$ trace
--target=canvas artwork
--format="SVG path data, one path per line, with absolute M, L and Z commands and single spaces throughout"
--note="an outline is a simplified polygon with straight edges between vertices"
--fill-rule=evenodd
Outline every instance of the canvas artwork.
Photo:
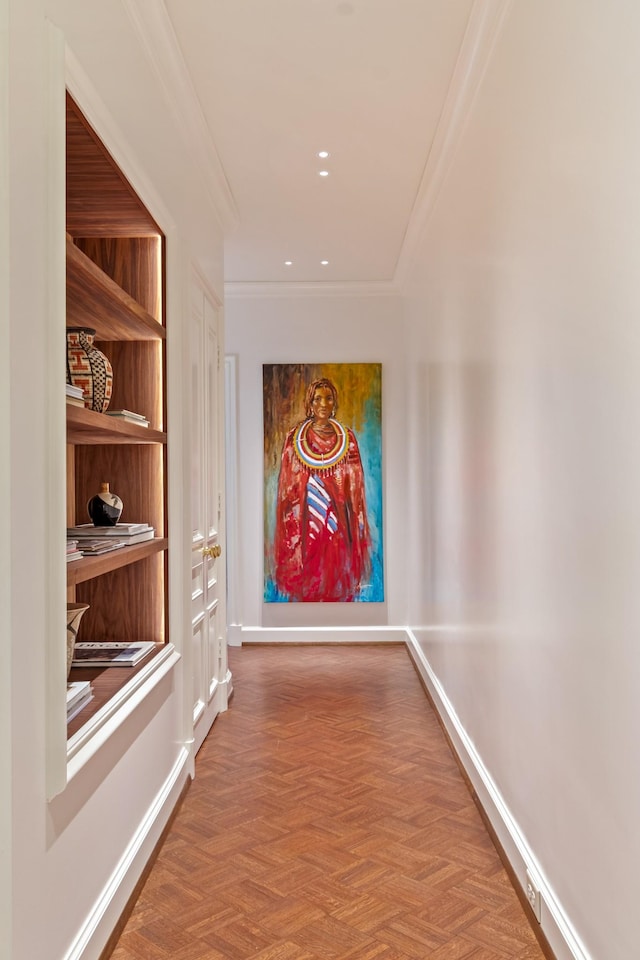
M 342 363 L 338 364 L 267 364 L 263 366 L 264 462 L 264 598 L 266 602 L 379 602 L 384 601 L 382 512 L 381 363 Z

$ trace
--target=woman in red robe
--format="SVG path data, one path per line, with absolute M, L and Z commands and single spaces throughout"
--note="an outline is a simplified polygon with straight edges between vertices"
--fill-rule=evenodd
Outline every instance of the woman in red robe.
M 288 434 L 283 448 L 278 485 L 275 542 L 275 582 L 281 595 L 289 601 L 353 601 L 360 586 L 365 584 L 370 573 L 370 538 L 366 509 L 364 475 L 355 433 L 335 420 L 338 397 L 335 385 L 328 378 L 313 381 L 308 389 L 305 408 L 306 418 Z

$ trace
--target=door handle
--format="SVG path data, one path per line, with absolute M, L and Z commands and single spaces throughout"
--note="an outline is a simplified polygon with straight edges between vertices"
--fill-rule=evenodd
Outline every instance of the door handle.
M 206 547 L 202 548 L 201 553 L 204 558 L 215 559 L 221 556 L 222 550 L 221 546 L 217 544 L 211 547 Z

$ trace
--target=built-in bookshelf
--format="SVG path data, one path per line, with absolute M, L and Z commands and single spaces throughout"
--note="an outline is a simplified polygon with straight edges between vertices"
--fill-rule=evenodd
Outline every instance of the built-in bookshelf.
M 164 238 L 161 231 L 71 97 L 67 96 L 66 194 L 67 204 L 67 326 L 87 326 L 96 330 L 95 344 L 110 360 L 113 370 L 113 394 L 109 408 L 136 411 L 148 421 L 148 428 L 67 403 L 67 527 L 88 521 L 86 505 L 105 480 L 124 502 L 122 521 L 147 523 L 155 529 L 154 539 L 97 556 L 85 557 L 67 564 L 67 601 L 90 604 L 80 624 L 79 641 L 152 641 L 160 652 L 167 641 L 167 605 L 166 380 L 166 333 L 164 311 Z M 70 680 L 91 680 L 95 696 L 69 725 L 68 735 L 78 731 L 148 663 L 132 668 L 72 668 Z

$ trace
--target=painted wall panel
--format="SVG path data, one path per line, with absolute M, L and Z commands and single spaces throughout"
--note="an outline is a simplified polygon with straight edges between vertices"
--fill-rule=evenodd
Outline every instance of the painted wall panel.
M 623 0 L 606 7 L 594 2 L 513 2 L 454 162 L 425 235 L 407 300 L 412 422 L 411 440 L 430 483 L 426 498 L 419 474 L 412 475 L 411 507 L 423 536 L 412 545 L 411 609 L 424 652 L 537 859 L 550 885 L 592 957 L 625 960 L 636 951 L 635 878 L 640 842 L 636 820 L 640 797 L 640 773 L 632 760 L 640 717 L 640 603 L 639 446 L 635 439 L 640 396 L 637 254 L 640 244 L 640 124 L 635 93 L 640 82 L 640 9 Z

